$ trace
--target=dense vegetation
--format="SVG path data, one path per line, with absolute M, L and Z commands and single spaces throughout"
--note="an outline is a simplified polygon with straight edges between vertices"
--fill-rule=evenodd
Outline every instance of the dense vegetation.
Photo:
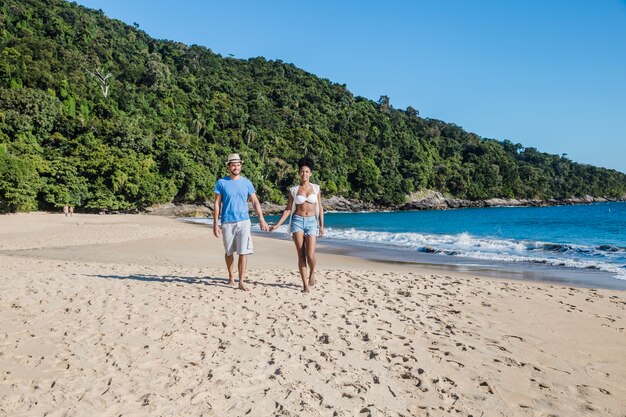
M 228 153 L 239 152 L 246 161 L 244 172 L 256 185 L 262 201 L 284 202 L 285 188 L 294 181 L 294 162 L 305 153 L 317 160 L 317 178 L 328 195 L 333 194 L 389 205 L 403 202 L 407 194 L 420 189 L 435 189 L 467 200 L 495 197 L 544 198 L 588 195 L 616 197 L 626 195 L 626 176 L 616 171 L 575 163 L 565 157 L 547 154 L 521 145 L 481 138 L 453 124 L 420 117 L 418 111 L 410 107 L 405 110 L 393 109 L 385 95 L 377 102 L 353 95 L 344 86 L 319 78 L 290 64 L 258 58 L 247 60 L 225 58 L 204 47 L 154 39 L 142 31 L 94 11 L 62 0 L 0 0 L 0 212 L 54 208 L 69 203 L 85 209 L 131 209 L 168 201 L 188 202 L 210 200 L 215 179 L 225 173 L 223 160 Z

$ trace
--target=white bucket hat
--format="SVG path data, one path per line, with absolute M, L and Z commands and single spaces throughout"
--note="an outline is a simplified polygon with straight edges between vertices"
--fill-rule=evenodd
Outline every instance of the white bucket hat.
M 240 157 L 239 154 L 235 153 L 229 155 L 227 160 L 226 165 L 228 165 L 235 162 L 243 163 L 243 162 Z

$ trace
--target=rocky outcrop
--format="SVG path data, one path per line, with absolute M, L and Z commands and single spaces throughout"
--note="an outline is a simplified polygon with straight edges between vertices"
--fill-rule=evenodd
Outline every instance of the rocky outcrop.
M 599 202 L 607 202 L 626 201 L 626 196 L 622 198 L 612 198 L 587 196 L 545 200 L 535 199 L 523 199 L 495 198 L 484 200 L 467 200 L 450 197 L 446 197 L 440 192 L 429 190 L 425 190 L 409 195 L 405 204 L 395 207 L 399 210 L 431 210 L 455 208 L 487 207 L 526 206 L 536 207 L 543 206 L 569 205 L 580 204 L 587 204 Z
M 332 196 L 332 197 L 321 200 L 326 211 L 352 212 L 369 211 L 378 211 L 382 210 L 382 207 L 369 203 L 358 200 L 350 199 L 344 197 Z
M 184 204 L 175 204 L 172 203 L 168 204 L 163 204 L 143 209 L 147 214 L 174 217 L 209 217 L 212 212 L 212 208 L 207 207 L 206 205 Z
M 441 192 L 427 190 L 414 193 L 408 196 L 408 202 L 398 208 L 401 210 L 421 210 L 446 209 L 452 207 L 460 207 L 460 200 L 446 199 Z

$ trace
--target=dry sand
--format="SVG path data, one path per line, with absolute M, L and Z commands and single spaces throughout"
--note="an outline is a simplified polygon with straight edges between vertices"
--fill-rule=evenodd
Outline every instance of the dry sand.
M 221 242 L 212 236 L 210 228 L 157 217 L 35 214 L 0 216 L 0 415 L 5 416 L 367 416 L 626 416 L 626 293 L 515 282 L 424 269 L 419 266 L 374 263 L 336 255 L 318 253 L 318 285 L 311 294 L 301 294 L 294 253 L 291 242 L 255 237 L 256 254 L 249 259 L 249 293 L 227 288 Z

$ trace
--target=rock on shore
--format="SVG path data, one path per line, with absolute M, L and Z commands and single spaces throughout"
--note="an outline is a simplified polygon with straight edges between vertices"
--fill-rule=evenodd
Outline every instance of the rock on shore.
M 495 198 L 484 200 L 467 200 L 444 196 L 441 192 L 429 190 L 423 190 L 408 196 L 406 203 L 397 207 L 398 210 L 431 210 L 455 208 L 488 207 L 515 206 L 550 206 L 563 205 L 586 204 L 601 202 L 608 202 L 625 201 L 625 198 L 611 198 L 586 196 L 544 200 L 532 199 Z

